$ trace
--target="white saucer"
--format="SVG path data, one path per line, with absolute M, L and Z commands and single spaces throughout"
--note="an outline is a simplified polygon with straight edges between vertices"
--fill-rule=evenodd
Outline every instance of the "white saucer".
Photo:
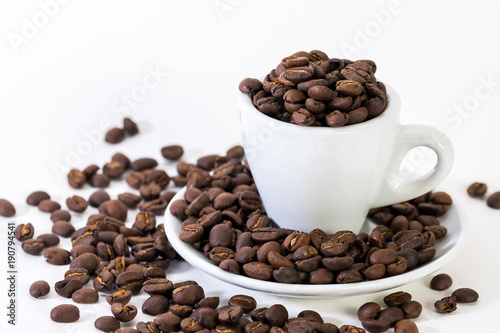
M 185 187 L 174 196 L 165 212 L 164 226 L 166 235 L 174 249 L 189 263 L 195 267 L 214 277 L 234 285 L 249 289 L 282 296 L 294 297 L 323 298 L 337 297 L 372 293 L 397 287 L 417 280 L 427 276 L 441 268 L 458 254 L 464 243 L 464 237 L 466 225 L 464 216 L 459 213 L 456 202 L 450 207 L 446 215 L 440 218 L 440 223 L 448 229 L 446 237 L 437 241 L 435 246 L 437 251 L 436 256 L 430 262 L 403 274 L 371 281 L 345 284 L 324 284 L 320 285 L 304 284 L 285 284 L 255 279 L 227 272 L 214 265 L 203 253 L 195 249 L 191 244 L 181 241 L 178 236 L 181 229 L 181 221 L 176 217 L 170 214 L 170 206 L 173 201 L 183 198 Z M 371 222 L 367 221 L 363 229 L 370 230 L 376 226 Z

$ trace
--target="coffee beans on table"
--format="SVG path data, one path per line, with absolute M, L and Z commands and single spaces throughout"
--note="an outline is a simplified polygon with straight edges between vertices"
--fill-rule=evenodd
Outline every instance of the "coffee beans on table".
M 105 135 L 105 141 L 112 144 L 116 144 L 121 142 L 123 141 L 125 137 L 125 133 L 122 129 L 118 128 L 115 127 L 108 130 Z
M 484 195 L 487 191 L 487 186 L 485 183 L 475 182 L 476 183 L 472 183 L 467 189 L 467 192 L 469 196 L 474 197 L 480 197 Z
M 249 94 L 255 107 L 264 114 L 279 120 L 303 126 L 323 126 L 336 127 L 355 124 L 374 118 L 383 112 L 387 106 L 386 86 L 375 78 L 376 64 L 370 60 L 364 60 L 352 61 L 347 59 L 329 58 L 324 52 L 317 50 L 309 52 L 298 52 L 281 60 L 277 67 L 266 76 L 263 81 L 253 78 L 247 78 L 241 81 L 238 89 L 245 94 Z
M 472 303 L 477 301 L 479 297 L 478 293 L 474 290 L 470 288 L 459 288 L 452 293 L 452 297 L 456 298 L 457 303 Z
M 29 289 L 29 292 L 32 297 L 37 298 L 45 296 L 50 292 L 50 287 L 48 283 L 46 281 L 40 280 L 41 281 L 37 281 L 33 282 Z
M 79 308 L 74 305 L 70 304 L 62 304 L 53 308 L 50 313 L 50 316 L 53 321 L 60 323 L 69 323 L 77 321 L 80 317 L 80 315 Z
M 431 281 L 430 280 L 430 285 L 431 289 L 441 291 L 448 289 L 452 284 L 452 279 L 448 274 L 442 273 L 433 277 Z

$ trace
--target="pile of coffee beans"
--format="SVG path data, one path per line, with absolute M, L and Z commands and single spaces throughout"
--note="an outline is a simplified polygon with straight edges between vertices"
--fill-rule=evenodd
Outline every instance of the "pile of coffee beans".
M 475 198 L 479 197 L 479 198 L 484 196 L 488 189 L 487 184 L 478 182 L 474 182 L 467 188 L 467 192 L 470 196 Z M 486 203 L 490 208 L 499 209 L 500 209 L 500 191 L 499 191 L 492 193 L 487 199 Z
M 108 130 L 105 135 L 105 141 L 112 144 L 116 144 L 122 142 L 125 138 L 126 135 L 133 136 L 139 133 L 138 125 L 130 118 L 127 117 L 123 119 L 123 128 L 115 127 Z
M 384 297 L 383 301 L 388 308 L 382 309 L 377 302 L 368 302 L 364 304 L 358 309 L 357 314 L 358 318 L 361 322 L 363 327 L 368 331 L 374 333 L 379 333 L 387 331 L 393 326 L 396 333 L 417 333 L 418 329 L 416 325 L 411 319 L 415 319 L 419 317 L 422 311 L 422 306 L 418 301 L 412 300 L 412 295 L 403 291 L 399 291 L 390 294 Z
M 183 165 L 187 180 L 187 188 L 182 199 L 174 201 L 170 208 L 171 213 L 183 221 L 179 237 L 204 253 L 214 264 L 231 273 L 240 274 L 257 279 L 288 283 L 302 283 L 321 284 L 358 282 L 398 275 L 430 261 L 436 255 L 435 242 L 447 235 L 447 228 L 441 225 L 437 217 L 444 215 L 452 201 L 450 196 L 443 192 L 428 193 L 410 201 L 370 210 L 369 215 L 378 225 L 370 234 L 364 233 L 356 234 L 345 229 L 330 235 L 319 229 L 300 231 L 274 227 L 270 218 L 266 215 L 259 195 L 248 168 L 238 157 L 225 161 L 211 164 L 203 169 L 194 165 Z
M 459 288 L 454 291 L 451 296 L 447 296 L 435 302 L 434 306 L 437 312 L 442 313 L 447 313 L 454 312 L 457 308 L 457 303 L 473 303 L 477 301 L 479 297 L 478 293 L 474 290 L 470 288 Z M 430 288 L 439 291 L 443 291 L 451 287 L 453 280 L 448 274 L 442 273 L 433 277 L 430 282 Z
M 347 59 L 329 58 L 324 52 L 317 50 L 308 52 L 300 51 L 285 58 L 264 78 L 263 82 L 254 78 L 247 78 L 241 81 L 239 89 L 242 93 L 249 94 L 255 107 L 264 114 L 279 120 L 303 126 L 322 126 L 337 127 L 359 123 L 373 118 L 381 114 L 388 105 L 386 86 L 375 78 L 376 64 L 370 60 L 362 60 L 352 61 Z

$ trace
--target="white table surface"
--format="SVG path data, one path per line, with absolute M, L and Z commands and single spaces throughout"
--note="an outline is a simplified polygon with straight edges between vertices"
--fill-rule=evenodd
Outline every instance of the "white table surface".
M 455 146 L 456 159 L 452 172 L 438 188 L 451 194 L 471 223 L 463 252 L 439 271 L 449 273 L 454 279 L 453 288 L 472 287 L 481 295 L 476 305 L 460 305 L 456 312 L 444 315 L 434 312 L 433 301 L 452 293 L 432 291 L 428 286 L 431 276 L 398 288 L 410 292 L 425 308 L 416 322 L 421 332 L 466 332 L 479 325 L 499 330 L 494 324 L 500 308 L 500 297 L 497 235 L 500 231 L 500 211 L 488 208 L 484 200 L 468 198 L 466 187 L 474 181 L 487 182 L 490 194 L 500 189 L 498 146 L 500 139 L 500 65 L 498 4 L 485 1 L 245 1 L 241 0 L 179 1 L 28 1 L 1 1 L 0 9 L 0 197 L 9 199 L 18 209 L 14 218 L 0 218 L 1 314 L 0 326 L 3 332 L 26 332 L 36 327 L 37 332 L 93 332 L 94 318 L 111 313 L 104 298 L 96 305 L 81 305 L 81 319 L 73 324 L 55 324 L 49 318 L 49 311 L 62 300 L 53 290 L 47 298 L 36 300 L 29 296 L 28 289 L 33 280 L 45 279 L 53 286 L 67 268 L 48 265 L 41 256 L 28 256 L 17 246 L 16 326 L 7 325 L 6 307 L 8 302 L 6 238 L 8 221 L 34 224 L 37 235 L 49 232 L 52 224 L 48 216 L 25 204 L 26 196 L 34 190 L 45 190 L 64 205 L 65 197 L 76 194 L 86 197 L 95 189 L 73 190 L 66 184 L 65 175 L 69 167 L 82 168 L 91 163 L 102 165 L 118 150 L 132 158 L 155 157 L 170 174 L 175 175 L 174 166 L 161 158 L 160 147 L 177 142 L 185 147 L 185 161 L 193 162 L 202 155 L 213 153 L 224 154 L 229 147 L 240 142 L 236 90 L 241 78 L 268 73 L 283 57 L 300 50 L 322 49 L 331 57 L 375 60 L 378 66 L 377 79 L 388 83 L 400 93 L 403 105 L 402 123 L 421 123 L 438 127 L 449 135 Z M 390 291 L 367 295 L 320 300 L 282 298 L 234 287 L 210 277 L 185 263 L 173 263 L 166 275 L 174 281 L 196 279 L 210 296 L 219 295 L 225 302 L 232 294 L 243 293 L 253 295 L 261 307 L 282 302 L 294 316 L 304 309 L 317 310 L 332 323 L 360 325 L 355 314 L 358 307 L 366 301 L 380 301 Z M 101 126 L 118 125 L 126 114 L 138 122 L 141 134 L 116 145 L 103 143 Z M 113 197 L 129 189 L 127 185 L 114 182 L 108 191 Z M 72 222 L 78 228 L 85 224 L 83 217 L 74 214 Z M 142 294 L 131 301 L 139 308 L 146 295 Z M 140 313 L 135 321 L 153 318 Z M 418 164 L 420 155 L 414 155 L 413 165 Z M 132 212 L 126 222 L 131 225 L 134 217 Z M 65 239 L 60 246 L 69 247 Z

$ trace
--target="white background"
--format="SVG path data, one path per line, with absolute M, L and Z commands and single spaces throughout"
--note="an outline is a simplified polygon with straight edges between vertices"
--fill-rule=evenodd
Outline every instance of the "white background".
M 238 84 L 242 78 L 262 76 L 276 66 L 283 57 L 300 50 L 322 49 L 331 57 L 375 60 L 378 66 L 377 77 L 399 91 L 403 105 L 401 119 L 403 123 L 421 123 L 437 126 L 449 135 L 455 146 L 456 160 L 451 174 L 439 188 L 451 194 L 471 223 L 465 247 L 459 256 L 441 270 L 454 278 L 453 288 L 472 287 L 481 294 L 478 304 L 461 306 L 453 314 L 441 315 L 432 310 L 434 301 L 450 293 L 433 291 L 428 288 L 430 277 L 404 286 L 425 306 L 422 315 L 416 321 L 421 332 L 464 332 L 480 325 L 492 328 L 499 309 L 497 236 L 500 231 L 500 212 L 486 207 L 484 200 L 469 198 L 464 190 L 474 181 L 487 182 L 490 194 L 500 189 L 498 146 L 500 139 L 500 79 L 499 6 L 493 1 L 275 1 L 252 0 L 140 1 L 1 1 L 0 6 L 0 196 L 14 203 L 18 212 L 13 219 L 0 218 L 2 272 L 6 272 L 6 221 L 34 224 L 37 235 L 49 232 L 52 224 L 48 216 L 25 204 L 26 195 L 41 188 L 64 205 L 65 198 L 76 193 L 88 198 L 93 189 L 73 190 L 65 182 L 67 168 L 82 168 L 91 163 L 104 164 L 117 150 L 126 153 L 130 158 L 155 157 L 173 175 L 173 166 L 161 159 L 160 147 L 177 142 L 186 148 L 185 160 L 192 162 L 205 153 L 224 154 L 229 147 L 240 142 L 236 96 Z M 50 309 L 62 300 L 53 292 L 45 299 L 34 300 L 27 292 L 30 283 L 43 278 L 53 285 L 67 268 L 48 265 L 41 256 L 31 257 L 17 247 L 17 329 L 22 333 L 35 326 L 38 331 L 89 332 L 97 315 L 109 315 L 108 305 L 102 300 L 98 305 L 81 305 L 82 319 L 69 325 L 54 324 L 49 318 Z M 367 301 L 380 301 L 387 293 L 314 301 L 281 298 L 249 291 L 218 282 L 184 263 L 166 270 L 171 280 L 197 279 L 211 295 L 220 295 L 223 300 L 236 293 L 254 294 L 261 306 L 283 302 L 294 316 L 302 309 L 315 309 L 334 324 L 360 324 L 355 315 L 356 308 Z M 141 134 L 115 146 L 104 143 L 101 126 L 117 126 L 125 115 L 131 116 L 140 126 Z M 0 323 L 9 332 L 15 330 L 7 323 L 7 295 L 6 274 L 2 273 Z M 117 185 L 108 191 L 114 196 L 128 189 Z M 76 214 L 72 221 L 78 228 L 86 222 Z M 421 165 L 421 154 L 415 154 L 410 166 Z M 128 96 L 131 100 L 129 106 L 122 101 Z M 153 318 L 141 314 L 138 318 L 149 320 Z M 149 75 L 158 72 L 155 82 Z M 141 298 L 132 302 L 140 307 Z

